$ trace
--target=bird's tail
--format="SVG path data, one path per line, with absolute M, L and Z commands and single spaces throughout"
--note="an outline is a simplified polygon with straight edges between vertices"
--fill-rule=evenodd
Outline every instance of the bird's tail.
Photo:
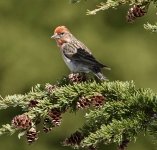
M 107 78 L 100 72 L 98 72 L 93 74 L 97 75 L 95 76 L 98 78 L 103 81 L 103 80 L 107 80 Z

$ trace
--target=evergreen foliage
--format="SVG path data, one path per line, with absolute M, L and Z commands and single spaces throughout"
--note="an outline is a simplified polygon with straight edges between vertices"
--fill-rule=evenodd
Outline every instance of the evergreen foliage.
M 152 4 L 156 7 L 157 7 L 157 0 L 107 0 L 104 2 L 102 2 L 98 5 L 96 6 L 98 7 L 93 10 L 87 10 L 87 15 L 93 15 L 97 14 L 97 12 L 106 10 L 110 8 L 115 8 L 113 9 L 117 8 L 122 5 L 130 5 L 131 7 L 128 12 L 127 16 L 126 17 L 128 22 L 133 22 L 137 17 L 141 17 L 145 15 L 145 12 L 146 14 L 149 8 L 149 5 Z M 145 24 L 144 23 L 144 28 L 153 32 L 157 32 L 157 26 L 156 24 L 152 25 L 149 23 Z M 71 3 L 77 3 L 81 1 L 82 0 L 71 0 Z M 139 9 L 134 9 L 137 8 Z
M 54 85 L 49 84 L 43 85 L 36 85 L 29 93 L 22 95 L 16 95 L 6 96 L 5 98 L 1 98 L 0 103 L 0 110 L 6 109 L 10 107 L 16 107 L 18 106 L 22 108 L 23 114 L 15 116 L 12 120 L 11 124 L 2 125 L 0 129 L 0 135 L 7 134 L 7 133 L 12 135 L 13 133 L 18 132 L 18 137 L 25 135 L 27 138 L 28 143 L 35 142 L 38 138 L 38 133 L 39 133 L 37 125 L 44 121 L 43 128 L 44 132 L 49 132 L 51 127 L 52 128 L 60 125 L 62 119 L 61 115 L 69 110 L 72 113 L 76 113 L 79 109 L 77 105 L 80 98 L 85 97 L 81 100 L 88 100 L 90 104 L 88 108 L 86 105 L 82 105 L 81 109 L 88 109 L 87 113 L 85 116 L 86 120 L 83 126 L 70 136 L 64 141 L 64 145 L 69 146 L 76 148 L 84 148 L 93 149 L 97 148 L 101 144 L 109 144 L 114 143 L 118 145 L 118 149 L 126 148 L 129 142 L 136 139 L 137 135 L 142 132 L 147 132 L 156 137 L 157 128 L 156 127 L 157 99 L 157 95 L 150 89 L 145 89 L 141 88 L 137 89 L 133 81 L 128 82 L 114 81 L 111 82 L 107 81 L 101 82 L 97 82 L 94 80 L 90 80 L 77 83 L 76 82 L 72 83 L 69 78 L 64 77 L 63 79 L 58 82 Z M 98 95 L 95 99 L 97 98 L 103 100 L 103 104 L 97 106 L 93 105 L 93 96 L 95 96 Z
M 52 33 L 52 29 L 57 25 L 61 24 L 61 20 L 66 25 L 78 36 L 79 35 L 81 40 L 87 43 L 97 57 L 111 66 L 116 66 L 110 76 L 111 79 L 129 80 L 133 79 L 139 87 L 148 86 L 156 90 L 156 54 L 155 47 L 156 41 L 155 36 L 137 29 L 140 22 L 133 25 L 133 30 L 117 19 L 122 19 L 123 13 L 115 15 L 115 11 L 108 14 L 102 14 L 96 17 L 91 18 L 83 14 L 87 7 L 94 7 L 92 1 L 88 1 L 88 4 L 84 8 L 85 0 L 80 0 L 83 4 L 70 5 L 65 1 L 45 0 L 47 1 L 7 0 L 2 0 L 0 4 L 1 10 L 1 49 L 1 67 L 0 65 L 1 73 L 0 77 L 1 83 L 1 94 L 5 95 L 9 93 L 22 93 L 28 90 L 29 87 L 39 82 L 43 83 L 53 81 L 55 81 L 58 75 L 67 73 L 66 67 L 59 60 L 60 56 L 55 45 L 48 41 Z M 65 79 L 58 82 L 55 86 L 50 84 L 36 86 L 28 93 L 8 96 L 0 99 L 1 119 L 1 124 L 13 115 L 8 107 L 15 107 L 14 113 L 21 107 L 23 112 L 14 117 L 10 123 L 2 126 L 0 129 L 0 135 L 18 133 L 19 138 L 24 135 L 29 143 L 35 142 L 41 134 L 37 131 L 39 130 L 38 124 L 43 127 L 44 132 L 49 132 L 56 126 L 60 125 L 62 118 L 62 113 L 69 111 L 74 114 L 77 113 L 75 125 L 70 127 L 65 125 L 75 121 L 66 115 L 63 119 L 65 127 L 57 129 L 61 132 L 56 136 L 53 131 L 51 136 L 41 137 L 45 142 L 29 147 L 25 144 L 18 141 L 15 144 L 15 140 L 5 136 L 1 137 L 1 149 L 7 149 L 12 148 L 17 149 L 23 147 L 23 149 L 42 149 L 43 146 L 46 149 L 60 149 L 58 140 L 65 135 L 64 128 L 70 132 L 75 129 L 77 124 L 82 123 L 81 114 L 76 112 L 82 109 L 86 109 L 88 113 L 85 117 L 86 121 L 83 127 L 79 129 L 73 134 L 68 137 L 64 142 L 65 145 L 73 146 L 78 148 L 87 147 L 92 150 L 101 144 L 101 141 L 94 139 L 97 135 L 99 131 L 107 133 L 108 137 L 111 137 L 111 130 L 105 129 L 112 125 L 113 130 L 117 128 L 112 123 L 124 125 L 123 121 L 136 118 L 132 114 L 136 115 L 139 104 L 138 102 L 135 108 L 126 108 L 124 103 L 115 98 L 118 93 L 111 92 L 107 94 L 96 92 L 92 88 L 93 94 L 83 92 L 75 99 L 71 100 L 70 94 L 64 95 L 66 101 L 62 98 L 61 104 L 58 100 L 60 94 L 55 98 L 56 89 L 64 88 L 68 87 L 73 89 L 73 84 Z M 127 145 L 132 136 L 136 137 L 140 131 L 138 130 L 136 134 L 132 135 L 125 139 L 122 128 L 118 128 L 114 133 L 114 139 L 108 142 L 104 141 L 104 136 L 102 139 L 105 144 L 114 143 L 118 143 L 118 149 L 124 149 Z M 157 140 L 156 117 L 156 113 L 150 111 L 148 115 L 150 122 L 146 122 L 147 127 L 139 129 L 149 133 L 154 136 L 154 140 Z M 153 106 L 150 102 L 148 105 L 148 111 L 156 108 L 155 101 Z M 119 135 L 118 130 L 123 134 L 120 142 L 115 140 Z M 137 18 L 138 12 L 134 13 L 130 7 L 131 16 Z M 156 26 L 148 24 L 152 31 L 156 32 Z M 89 137 L 93 138 L 95 142 L 89 144 Z M 100 83 L 90 81 L 86 84 L 100 84 Z M 100 118 L 106 114 L 106 121 Z M 93 102 L 96 97 L 99 105 Z M 27 125 L 31 119 L 31 128 Z M 147 145 L 140 149 L 149 149 Z M 144 106 L 145 102 L 140 105 L 139 109 Z M 142 139 L 141 146 L 145 145 Z M 126 127 L 128 135 L 130 130 Z M 79 83 L 85 87 L 85 83 Z M 130 93 L 136 93 L 139 89 Z M 94 118 L 97 113 L 100 116 Z M 142 117 L 140 110 L 138 114 Z M 108 87 L 110 82 L 106 82 Z M 125 85 L 126 82 L 120 82 Z M 60 106 L 64 103 L 64 107 Z

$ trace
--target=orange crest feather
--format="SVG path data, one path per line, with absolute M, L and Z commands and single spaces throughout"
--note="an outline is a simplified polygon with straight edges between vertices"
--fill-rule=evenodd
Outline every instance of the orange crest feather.
M 56 29 L 54 31 L 54 33 L 61 34 L 59 33 L 68 32 L 70 31 L 64 26 L 60 26 L 56 27 Z

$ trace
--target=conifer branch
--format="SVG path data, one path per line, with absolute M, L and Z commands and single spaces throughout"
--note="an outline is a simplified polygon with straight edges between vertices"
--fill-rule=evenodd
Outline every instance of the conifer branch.
M 11 126 L 10 124 L 5 124 L 7 125 L 2 125 L 2 128 L 0 128 L 0 136 L 4 134 L 10 133 L 9 134 L 11 135 L 15 133 L 16 129 Z
M 64 140 L 64 145 L 69 146 L 76 148 L 83 148 L 94 149 L 99 146 L 100 143 L 109 144 L 113 143 L 117 144 L 118 148 L 122 148 L 127 147 L 127 143 L 135 139 L 139 133 L 144 131 L 154 135 L 156 138 L 157 129 L 154 125 L 154 123 L 157 119 L 156 115 L 157 113 L 157 96 L 152 90 L 148 89 L 136 89 L 134 82 L 125 82 L 115 81 L 111 82 L 107 81 L 103 82 L 97 82 L 94 80 L 90 80 L 83 82 L 68 77 L 62 79 L 54 85 L 48 84 L 44 86 L 37 84 L 29 93 L 22 95 L 17 95 L 7 96 L 0 100 L 0 110 L 6 109 L 9 107 L 16 107 L 18 106 L 22 108 L 24 114 L 19 114 L 12 119 L 11 124 L 3 125 L 0 129 L 0 135 L 7 134 L 11 134 L 18 132 L 18 138 L 26 134 L 27 140 L 30 144 L 38 139 L 39 133 L 37 126 L 37 124 L 42 123 L 44 132 L 50 132 L 55 126 L 60 126 L 62 118 L 62 114 L 70 110 L 71 113 L 83 109 L 88 109 L 88 113 L 85 115 L 86 120 L 82 128 L 79 129 L 68 138 Z
M 106 1 L 101 0 L 103 1 L 98 5 L 96 6 L 98 7 L 93 10 L 87 10 L 87 15 L 96 15 L 98 12 L 110 9 L 111 8 L 116 8 L 116 10 L 119 6 L 124 5 L 129 5 L 130 7 L 130 8 L 127 13 L 126 18 L 127 22 L 132 23 L 138 18 L 143 16 L 147 13 L 149 9 L 149 5 L 152 4 L 156 7 L 157 7 L 157 0 L 104 0 Z M 149 30 L 153 32 L 157 32 L 157 24 L 152 25 L 148 23 L 144 25 L 144 28 L 147 30 Z M 79 2 L 81 1 L 79 0 L 74 0 L 76 2 L 74 3 Z
M 149 23 L 145 24 L 144 23 L 144 28 L 147 30 L 152 31 L 150 32 L 156 33 L 157 31 L 157 23 L 153 25 Z
M 111 0 L 107 0 L 105 4 L 105 2 L 101 2 L 98 6 L 97 4 L 97 8 L 93 10 L 89 11 L 91 10 L 87 10 L 87 15 L 95 15 L 97 12 L 109 9 L 110 8 L 115 8 L 122 4 L 124 4 L 129 3 L 127 1 L 123 0 L 115 0 L 117 1 Z
M 117 8 L 119 6 L 127 4 L 132 5 L 145 5 L 151 2 L 150 0 L 108 0 L 105 2 L 101 2 L 100 5 L 97 5 L 98 8 L 95 9 L 90 11 L 90 10 L 87 11 L 87 15 L 94 15 L 98 12 L 104 10 L 106 10 L 110 8 Z

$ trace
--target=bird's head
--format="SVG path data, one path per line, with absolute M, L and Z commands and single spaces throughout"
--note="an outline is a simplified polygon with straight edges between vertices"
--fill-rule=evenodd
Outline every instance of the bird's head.
M 57 41 L 58 45 L 62 45 L 64 43 L 72 41 L 71 40 L 72 35 L 71 34 L 69 30 L 64 26 L 59 26 L 57 27 L 56 27 L 54 31 L 54 35 L 51 36 L 51 38 L 55 39 Z

